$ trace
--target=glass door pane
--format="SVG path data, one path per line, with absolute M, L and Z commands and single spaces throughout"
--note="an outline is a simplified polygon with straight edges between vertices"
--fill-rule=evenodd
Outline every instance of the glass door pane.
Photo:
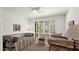
M 47 21 L 45 21 L 45 33 L 49 33 L 49 22 Z
M 35 25 L 35 33 L 39 32 L 38 31 L 38 22 L 36 20 Z
M 43 33 L 43 21 L 40 21 L 40 33 Z

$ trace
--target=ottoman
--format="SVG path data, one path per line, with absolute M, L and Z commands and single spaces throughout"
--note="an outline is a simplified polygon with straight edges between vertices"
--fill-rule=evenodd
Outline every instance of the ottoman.
M 38 45 L 41 46 L 45 46 L 45 39 L 44 38 L 40 38 L 39 41 Z

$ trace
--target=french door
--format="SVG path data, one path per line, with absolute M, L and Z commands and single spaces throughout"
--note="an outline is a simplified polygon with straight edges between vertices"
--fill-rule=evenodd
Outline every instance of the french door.
M 42 37 L 47 38 L 49 38 L 51 34 L 54 34 L 55 32 L 55 21 L 53 21 L 41 20 L 40 21 L 36 20 L 35 23 L 35 37 L 38 38 L 44 38 Z

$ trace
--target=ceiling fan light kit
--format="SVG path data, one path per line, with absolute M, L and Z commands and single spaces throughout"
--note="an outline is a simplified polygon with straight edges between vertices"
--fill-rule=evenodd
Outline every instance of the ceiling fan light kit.
M 32 11 L 35 12 L 39 11 L 40 7 L 31 7 Z

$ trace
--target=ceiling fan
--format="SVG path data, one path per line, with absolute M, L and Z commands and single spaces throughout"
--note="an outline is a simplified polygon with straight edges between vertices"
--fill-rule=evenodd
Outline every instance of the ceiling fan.
M 39 11 L 41 7 L 31 7 L 32 11 L 34 12 L 38 12 Z

